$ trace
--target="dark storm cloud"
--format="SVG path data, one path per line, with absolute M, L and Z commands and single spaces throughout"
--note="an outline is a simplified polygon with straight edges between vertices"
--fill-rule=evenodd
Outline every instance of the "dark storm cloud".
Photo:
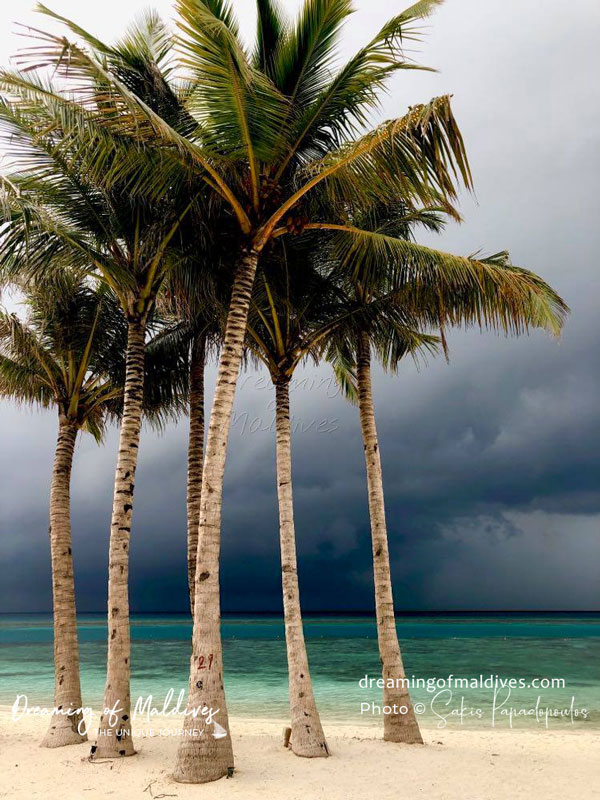
M 407 362 L 393 378 L 376 372 L 375 387 L 397 605 L 406 608 L 516 607 L 597 608 L 600 506 L 598 470 L 600 371 L 598 332 L 598 205 L 596 183 L 600 159 L 597 136 L 600 125 L 597 46 L 600 17 L 596 3 L 576 0 L 566 16 L 562 4 L 449 2 L 432 21 L 423 61 L 444 68 L 441 75 L 401 75 L 384 106 L 388 116 L 419 100 L 450 90 L 469 149 L 479 203 L 464 197 L 465 224 L 423 241 L 458 253 L 509 248 L 515 262 L 541 273 L 565 298 L 573 310 L 560 343 L 538 332 L 517 341 L 471 331 L 451 335 L 451 365 L 438 359 L 418 372 Z M 372 606 L 369 533 L 363 456 L 356 410 L 335 394 L 326 368 L 305 371 L 292 394 L 295 503 L 302 595 L 306 608 L 363 608 Z M 246 373 L 241 381 L 227 467 L 223 524 L 223 601 L 227 609 L 272 609 L 280 606 L 272 394 L 266 382 Z M 3 566 L 0 606 L 5 611 L 50 608 L 49 550 L 47 540 L 47 497 L 56 422 L 50 414 L 32 414 L 3 404 L 1 424 L 1 551 Z M 185 464 L 186 422 L 159 437 L 149 431 L 142 440 L 133 527 L 131 584 L 132 604 L 136 610 L 184 610 L 187 602 L 185 567 Z M 109 524 L 116 439 L 114 430 L 102 449 L 83 439 L 78 448 L 73 480 L 73 528 L 80 609 L 104 608 Z M 391 14 L 389 3 L 374 3 L 354 16 L 347 47 L 356 47 Z

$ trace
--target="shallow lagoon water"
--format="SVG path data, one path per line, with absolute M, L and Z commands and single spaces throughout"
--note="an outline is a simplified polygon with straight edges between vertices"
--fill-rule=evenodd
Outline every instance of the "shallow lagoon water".
M 600 726 L 600 614 L 568 614 L 450 615 L 397 617 L 407 676 L 423 679 L 445 679 L 450 674 L 463 679 L 494 675 L 525 680 L 526 687 L 497 689 L 495 727 L 509 728 L 509 708 L 514 708 L 512 727 L 569 728 Z M 305 630 L 315 693 L 324 720 L 373 723 L 379 720 L 361 704 L 381 704 L 381 688 L 362 688 L 359 682 L 365 675 L 377 679 L 380 675 L 375 625 L 372 617 L 306 615 Z M 223 624 L 226 690 L 231 715 L 284 718 L 287 711 L 286 657 L 283 623 L 280 616 L 226 615 Z M 161 709 L 166 694 L 172 687 L 176 695 L 186 687 L 190 650 L 191 622 L 186 615 L 140 615 L 132 617 L 132 697 L 153 695 L 153 704 Z M 27 694 L 29 704 L 52 705 L 53 684 L 52 657 L 52 623 L 50 615 L 0 615 L 0 705 L 12 705 L 17 694 Z M 494 701 L 494 688 L 452 687 L 439 686 L 429 691 L 422 685 L 410 690 L 426 726 L 491 726 Z M 84 703 L 100 707 L 105 679 L 106 625 L 103 615 L 83 615 L 79 625 Z M 529 685 L 534 678 L 563 678 L 566 686 L 541 688 Z M 561 713 L 546 721 L 545 708 Z

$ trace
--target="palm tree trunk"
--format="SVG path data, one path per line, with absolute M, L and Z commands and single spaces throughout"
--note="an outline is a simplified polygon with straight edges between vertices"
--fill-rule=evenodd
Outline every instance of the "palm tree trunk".
M 276 437 L 277 485 L 279 512 L 283 599 L 288 666 L 291 719 L 291 748 L 296 755 L 307 757 L 327 757 L 329 753 L 313 693 L 303 630 L 299 591 L 294 523 L 291 459 L 291 439 L 289 397 L 289 380 L 276 382 Z
M 81 696 L 73 566 L 71 540 L 70 497 L 70 479 L 74 450 L 78 429 L 76 425 L 61 415 L 59 419 L 59 428 L 54 463 L 50 497 L 50 540 L 52 571 L 54 633 L 54 659 L 55 677 L 54 706 L 56 710 L 52 715 L 49 728 L 41 744 L 45 747 L 57 747 L 85 742 L 88 736 L 77 729 L 82 719 L 82 703 Z
M 377 629 L 379 649 L 384 684 L 400 681 L 405 678 L 405 674 L 397 634 L 393 600 L 381 465 L 372 393 L 370 362 L 370 343 L 367 333 L 361 333 L 357 343 L 357 359 L 358 399 L 367 473 L 368 497 L 371 525 Z M 388 741 L 423 744 L 422 739 L 407 688 L 400 683 L 398 688 L 384 686 L 384 705 L 393 708 L 392 713 L 384 714 L 384 739 Z
M 187 477 L 187 556 L 190 608 L 193 617 L 194 609 L 194 582 L 196 566 L 199 521 L 204 449 L 204 378 L 206 339 L 204 332 L 195 334 L 192 344 L 190 369 L 189 412 L 188 468 Z
M 114 709 L 115 714 L 103 713 L 100 719 L 97 743 L 92 748 L 92 757 L 97 758 L 127 756 L 135 754 L 131 733 L 130 688 L 130 630 L 128 584 L 130 536 L 134 489 L 142 416 L 145 350 L 145 324 L 135 320 L 129 322 L 126 359 L 123 414 L 121 422 L 115 479 L 109 550 L 107 676 L 102 709 Z
M 202 483 L 198 548 L 195 581 L 194 619 L 187 711 L 205 708 L 219 727 L 207 723 L 207 714 L 185 715 L 184 734 L 178 748 L 174 777 L 178 782 L 203 783 L 221 778 L 233 770 L 234 762 L 224 690 L 221 633 L 219 575 L 222 494 L 227 445 L 236 387 L 242 358 L 249 306 L 258 260 L 258 253 L 252 249 L 243 252 L 235 275 L 209 425 Z

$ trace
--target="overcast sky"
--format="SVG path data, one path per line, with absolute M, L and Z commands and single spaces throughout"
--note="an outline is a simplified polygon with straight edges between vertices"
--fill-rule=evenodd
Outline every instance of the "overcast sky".
M 598 325 L 600 228 L 598 222 L 600 7 L 596 0 L 490 0 L 450 0 L 429 21 L 419 61 L 441 70 L 436 74 L 409 72 L 397 77 L 385 102 L 382 117 L 401 115 L 409 105 L 449 91 L 468 147 L 478 197 L 462 199 L 463 224 L 421 241 L 462 254 L 509 249 L 514 262 L 538 272 L 561 293 L 573 310 L 560 343 L 539 332 L 517 341 L 476 332 L 452 334 L 450 366 L 439 360 L 418 372 L 407 362 L 396 377 L 375 375 L 375 393 L 386 493 L 395 596 L 398 609 L 600 609 L 600 497 L 598 477 L 600 369 Z M 295 504 L 302 600 L 306 609 L 357 609 L 372 607 L 371 555 L 363 456 L 357 412 L 337 396 L 327 369 L 305 369 L 292 393 Z M 227 466 L 223 524 L 223 602 L 226 610 L 278 610 L 280 605 L 272 393 L 265 378 L 247 372 L 241 376 Z M 0 550 L 2 561 L 0 610 L 8 612 L 51 610 L 47 506 L 56 424 L 55 415 L 18 409 L 0 404 Z M 186 609 L 185 522 L 186 420 L 159 437 L 147 430 L 141 443 L 132 536 L 131 605 L 137 611 L 182 611 Z M 79 610 L 103 610 L 116 436 L 113 430 L 101 449 L 85 436 L 77 447 L 73 477 L 73 536 Z M 148 4 L 129 0 L 82 3 L 75 0 L 48 0 L 49 5 L 105 39 L 115 39 L 129 19 Z M 380 0 L 356 0 L 357 11 L 345 28 L 342 51 L 347 58 L 406 4 Z M 15 36 L 14 19 L 47 28 L 48 22 L 30 12 L 30 3 L 17 0 L 0 7 L 0 63 L 25 43 Z M 250 39 L 254 26 L 251 0 L 234 2 Z M 215 370 L 212 365 L 207 376 L 209 407 Z M 170 1 L 152 4 L 169 17 Z

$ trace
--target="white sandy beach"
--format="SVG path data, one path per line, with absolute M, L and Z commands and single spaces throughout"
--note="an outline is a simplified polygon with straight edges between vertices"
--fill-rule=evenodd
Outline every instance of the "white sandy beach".
M 177 742 L 176 737 L 155 735 L 136 738 L 138 753 L 134 758 L 90 764 L 88 744 L 55 750 L 42 749 L 37 745 L 48 721 L 32 717 L 13 722 L 6 710 L 0 716 L 0 797 L 91 800 L 121 796 L 144 800 L 163 797 L 192 798 L 271 798 L 279 800 L 396 800 L 518 800 L 588 800 L 599 796 L 600 737 L 596 732 L 464 730 L 425 730 L 426 747 L 402 746 L 380 741 L 374 728 L 355 725 L 324 725 L 333 756 L 329 759 L 302 760 L 281 746 L 284 721 L 231 719 L 236 759 L 236 776 L 203 786 L 176 784 L 171 777 Z M 146 728 L 173 730 L 181 726 L 178 720 L 157 718 Z

